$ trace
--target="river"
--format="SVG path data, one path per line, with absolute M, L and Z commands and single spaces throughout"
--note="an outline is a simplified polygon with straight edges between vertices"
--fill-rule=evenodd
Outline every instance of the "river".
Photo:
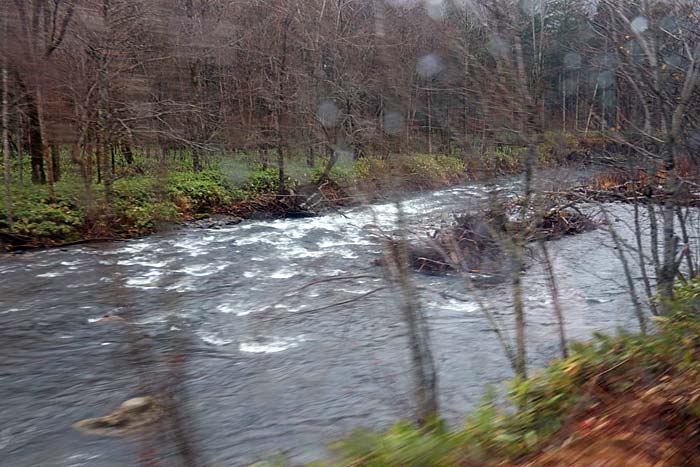
M 72 422 L 109 413 L 125 400 L 149 392 L 175 392 L 188 448 L 203 466 L 242 466 L 281 452 L 300 463 L 327 456 L 327 444 L 356 427 L 383 428 L 411 413 L 409 358 L 405 330 L 392 292 L 388 288 L 346 305 L 308 311 L 356 298 L 385 284 L 382 277 L 323 282 L 295 291 L 314 280 L 341 275 L 383 275 L 381 267 L 372 265 L 382 247 L 363 226 L 374 224 L 391 231 L 395 221 L 392 202 L 357 207 L 315 218 L 246 222 L 216 230 L 182 229 L 131 241 L 77 246 L 0 257 L 0 465 L 7 466 L 81 466 L 182 465 L 182 439 L 164 428 L 149 441 L 89 436 L 71 429 Z M 487 320 L 474 303 L 443 298 L 438 292 L 466 293 L 458 278 L 415 275 L 429 320 L 440 381 L 440 401 L 443 414 L 453 423 L 478 402 L 487 383 L 498 383 L 513 376 Z M 570 338 L 585 339 L 595 330 L 636 329 L 622 273 L 607 234 L 601 229 L 551 243 Z M 557 331 L 542 267 L 534 263 L 525 278 L 529 367 L 541 367 L 557 355 Z M 403 203 L 410 222 L 417 227 L 484 198 L 493 185 L 474 184 L 410 196 Z M 507 324 L 512 322 L 509 291 L 502 285 L 481 291 Z M 631 218 L 628 206 L 608 206 L 622 222 Z M 98 320 L 107 313 L 126 320 L 106 323 Z M 506 190 L 518 184 L 507 180 L 497 186 Z M 161 463 L 145 463 L 148 458 L 160 459 Z

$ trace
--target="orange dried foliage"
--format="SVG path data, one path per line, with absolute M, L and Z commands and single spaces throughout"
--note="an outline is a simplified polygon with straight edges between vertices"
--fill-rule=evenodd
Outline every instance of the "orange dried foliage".
M 578 416 L 573 425 L 573 432 L 561 433 L 537 453 L 511 467 L 557 467 L 561 466 L 578 467 L 669 467 L 700 466 L 700 428 L 696 412 L 700 399 L 700 389 L 693 378 L 681 375 L 673 378 L 666 376 L 649 385 L 638 384 L 618 397 L 593 405 Z

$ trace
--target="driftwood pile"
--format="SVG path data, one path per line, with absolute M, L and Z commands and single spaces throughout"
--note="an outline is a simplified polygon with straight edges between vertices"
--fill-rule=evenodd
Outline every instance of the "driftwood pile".
M 607 187 L 603 189 L 597 189 L 589 187 L 580 187 L 570 191 L 566 195 L 569 199 L 577 201 L 592 201 L 605 203 L 612 202 L 654 204 L 662 204 L 667 200 L 667 195 L 663 190 L 658 187 L 654 188 L 635 189 L 625 185 L 613 186 Z M 690 207 L 700 207 L 700 191 L 694 191 L 682 188 L 675 194 L 675 202 L 680 205 Z
M 441 274 L 455 269 L 455 266 L 470 272 L 491 275 L 499 275 L 509 263 L 509 250 L 516 241 L 526 243 L 541 240 L 554 240 L 565 236 L 578 234 L 595 228 L 596 222 L 573 206 L 567 205 L 559 205 L 531 213 L 523 220 L 508 214 L 508 209 L 489 209 L 484 212 L 458 215 L 452 225 L 438 230 L 422 243 L 410 246 L 410 259 L 415 270 L 430 274 Z
M 311 217 L 316 215 L 316 212 L 309 210 L 304 204 L 304 198 L 295 194 L 287 195 L 264 194 L 251 199 L 244 200 L 220 210 L 221 213 L 244 219 L 269 219 L 288 218 Z
M 312 217 L 341 206 L 353 204 L 351 198 L 338 186 L 330 182 L 326 182 L 321 185 L 311 184 L 299 187 L 296 191 L 284 195 L 274 194 L 263 194 L 250 199 L 244 200 L 219 210 L 219 213 L 244 219 L 267 219 Z
M 597 223 L 589 216 L 572 206 L 565 206 L 567 207 L 552 208 L 543 215 L 538 217 L 534 227 L 527 237 L 527 241 L 542 240 L 555 240 L 565 236 L 574 235 L 588 231 L 596 227 Z
M 639 172 L 632 175 L 618 172 L 604 172 L 592 178 L 582 185 L 562 193 L 549 193 L 576 202 L 611 202 L 657 204 L 663 204 L 668 197 L 665 187 L 665 183 L 662 177 L 651 182 L 645 172 Z M 679 181 L 674 194 L 674 202 L 680 205 L 696 207 L 700 206 L 700 182 L 697 178 L 697 174 L 693 172 L 692 177 L 683 178 Z

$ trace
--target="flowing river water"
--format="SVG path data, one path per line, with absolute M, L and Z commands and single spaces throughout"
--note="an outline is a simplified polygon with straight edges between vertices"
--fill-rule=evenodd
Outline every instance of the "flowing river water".
M 326 445 L 356 427 L 383 428 L 411 414 L 411 383 L 406 335 L 397 301 L 390 288 L 353 300 L 384 285 L 382 268 L 371 263 L 381 252 L 381 243 L 362 227 L 371 224 L 390 230 L 395 226 L 395 207 L 389 202 L 354 208 L 314 218 L 247 222 L 218 229 L 182 229 L 131 241 L 77 246 L 0 257 L 0 466 L 78 466 L 185 465 L 188 458 L 208 467 L 245 465 L 281 452 L 300 463 L 328 456 Z M 440 291 L 468 296 L 459 278 L 415 275 L 429 320 L 439 377 L 442 414 L 455 423 L 478 402 L 487 383 L 498 383 L 513 375 L 487 320 L 475 304 L 442 297 Z M 550 243 L 570 338 L 585 339 L 597 330 L 613 332 L 617 327 L 636 329 L 621 267 L 605 231 L 600 229 Z M 148 394 L 170 393 L 178 402 L 178 429 L 164 429 L 149 440 L 85 435 L 71 428 L 72 422 L 107 414 L 128 398 Z M 543 267 L 533 262 L 525 278 L 529 366 L 540 367 L 557 355 L 557 332 Z M 413 195 L 403 205 L 410 223 L 418 227 L 485 197 L 493 185 L 472 185 Z M 512 321 L 510 293 L 505 285 L 482 289 L 483 298 L 492 304 L 508 327 Z M 609 205 L 621 224 L 632 219 L 629 206 Z M 342 275 L 380 276 L 322 282 L 295 291 L 314 280 Z M 125 320 L 98 321 L 106 313 Z M 518 184 L 506 181 L 497 186 L 505 190 Z M 625 228 L 621 233 L 634 241 Z

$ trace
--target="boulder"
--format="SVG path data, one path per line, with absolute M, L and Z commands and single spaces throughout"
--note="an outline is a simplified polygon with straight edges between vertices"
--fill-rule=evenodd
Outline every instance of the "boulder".
M 149 396 L 143 396 L 130 399 L 122 403 L 118 408 L 108 415 L 101 417 L 84 419 L 73 424 L 75 429 L 84 433 L 105 436 L 125 436 L 139 432 L 159 420 L 163 414 L 162 408 L 155 399 Z

